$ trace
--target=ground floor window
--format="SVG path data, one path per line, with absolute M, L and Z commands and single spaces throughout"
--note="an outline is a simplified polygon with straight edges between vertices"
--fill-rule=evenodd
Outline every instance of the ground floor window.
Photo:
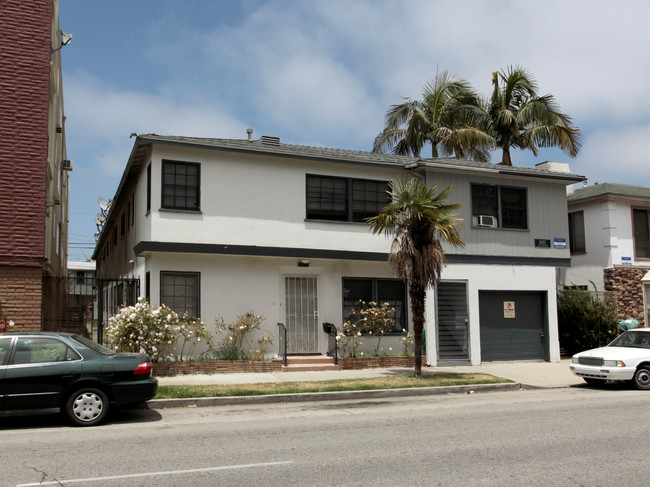
M 181 314 L 186 313 L 191 317 L 200 317 L 200 273 L 194 272 L 174 272 L 164 271 L 160 273 L 161 283 L 161 303 L 166 305 L 177 313 Z
M 359 301 L 382 303 L 387 303 L 396 310 L 391 317 L 395 322 L 394 333 L 400 333 L 408 328 L 406 313 L 406 285 L 402 280 L 388 279 L 363 278 L 343 278 L 343 322 L 351 316 L 353 307 L 358 305 Z

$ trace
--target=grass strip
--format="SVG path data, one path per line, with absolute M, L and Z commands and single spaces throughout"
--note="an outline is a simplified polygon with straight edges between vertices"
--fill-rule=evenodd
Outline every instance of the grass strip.
M 282 382 L 249 384 L 205 385 L 171 385 L 159 386 L 156 399 L 244 396 L 325 392 L 372 390 L 408 388 L 416 388 L 503 383 L 509 383 L 513 381 L 486 374 L 475 373 L 435 374 L 425 374 L 419 379 L 409 376 L 394 376 L 374 378 L 348 379 L 343 379 L 320 381 Z

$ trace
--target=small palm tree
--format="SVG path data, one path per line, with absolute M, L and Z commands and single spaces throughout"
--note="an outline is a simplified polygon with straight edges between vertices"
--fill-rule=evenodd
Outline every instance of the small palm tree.
M 374 234 L 381 233 L 393 237 L 389 258 L 389 263 L 400 277 L 406 280 L 410 297 L 414 336 L 415 356 L 415 364 L 414 377 L 421 377 L 422 336 L 424 325 L 426 289 L 430 285 L 434 285 L 440 279 L 441 271 L 446 262 L 446 256 L 442 244 L 447 243 L 455 247 L 462 247 L 466 244 L 460 236 L 460 225 L 462 220 L 456 217 L 456 210 L 462 205 L 446 203 L 452 186 L 435 195 L 437 185 L 427 189 L 426 183 L 415 177 L 389 184 L 391 201 L 377 216 L 368 219 Z
M 407 99 L 404 103 L 391 106 L 386 115 L 385 128 L 376 138 L 373 147 L 373 152 L 391 152 L 396 154 L 420 156 L 421 149 L 429 142 L 432 147 L 432 157 L 453 156 L 484 161 L 489 160 L 489 150 L 495 141 L 485 132 L 475 127 L 474 121 L 480 112 L 480 98 L 468 82 L 456 74 L 450 74 L 445 71 L 423 87 L 422 100 Z
M 571 117 L 561 112 L 559 106 L 552 95 L 539 96 L 537 84 L 532 74 L 522 67 L 514 66 L 505 71 L 493 73 L 493 92 L 486 109 L 487 113 L 486 131 L 492 135 L 495 141 L 495 146 L 503 151 L 501 165 L 512 165 L 510 148 L 529 150 L 537 157 L 539 147 L 558 147 L 571 157 L 576 157 L 580 149 L 582 134 L 579 128 L 573 126 Z

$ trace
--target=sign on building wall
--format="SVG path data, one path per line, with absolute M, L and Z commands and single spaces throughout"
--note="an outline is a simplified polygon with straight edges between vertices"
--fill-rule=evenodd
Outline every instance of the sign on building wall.
M 549 248 L 551 247 L 551 243 L 549 239 L 535 239 L 535 247 L 540 248 Z
M 567 240 L 564 238 L 555 238 L 553 243 L 553 247 L 556 249 L 566 249 L 567 247 Z
M 624 265 L 632 265 L 631 258 L 632 257 L 621 257 L 621 264 Z
M 515 308 L 515 302 L 513 301 L 504 301 L 504 318 L 514 318 L 516 317 Z

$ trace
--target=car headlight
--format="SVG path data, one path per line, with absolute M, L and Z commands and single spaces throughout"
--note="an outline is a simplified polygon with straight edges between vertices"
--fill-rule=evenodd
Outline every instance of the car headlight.
M 611 360 L 604 360 L 603 362 L 603 366 L 610 367 L 625 367 L 626 365 L 623 361 Z
M 572 363 L 577 364 L 579 363 L 579 361 L 578 357 L 574 356 L 572 358 Z

